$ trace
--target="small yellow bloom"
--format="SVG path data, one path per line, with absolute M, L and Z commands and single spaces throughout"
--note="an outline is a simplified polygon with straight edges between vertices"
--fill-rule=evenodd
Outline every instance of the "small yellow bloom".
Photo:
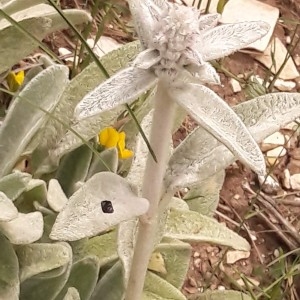
M 105 128 L 100 132 L 98 136 L 99 140 L 99 143 L 106 148 L 110 148 L 117 147 L 118 151 L 119 158 L 124 159 L 125 159 L 129 158 L 133 156 L 133 151 L 126 149 L 125 141 L 126 137 L 125 132 L 121 132 L 119 133 L 115 128 L 111 127 L 106 127 L 108 128 Z
M 25 75 L 23 70 L 17 73 L 13 72 L 9 72 L 9 73 L 6 78 L 7 83 L 10 90 L 10 91 L 15 92 L 18 90 L 18 89 L 22 84 L 24 80 Z
M 111 148 L 116 147 L 119 140 L 119 133 L 115 128 L 111 127 L 106 127 L 108 128 L 105 128 L 100 132 L 98 136 L 99 138 L 99 143 L 105 147 L 107 148 Z
M 129 158 L 133 156 L 133 151 L 126 149 L 125 144 L 125 139 L 126 137 L 125 132 L 120 132 L 119 135 L 119 140 L 117 145 L 119 154 L 119 158 L 124 159 L 125 159 Z

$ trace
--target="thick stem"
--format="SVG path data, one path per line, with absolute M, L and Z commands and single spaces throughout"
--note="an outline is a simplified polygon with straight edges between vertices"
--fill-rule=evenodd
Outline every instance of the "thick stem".
M 169 155 L 169 151 L 175 107 L 174 103 L 167 93 L 167 87 L 161 82 L 159 82 L 155 99 L 154 113 L 150 139 L 150 143 L 153 149 L 157 159 L 157 164 L 149 153 L 148 157 L 144 177 L 142 192 L 142 196 L 149 200 L 150 205 L 147 213 L 140 218 L 139 227 L 132 264 L 131 271 L 126 291 L 125 300 L 141 300 L 143 289 L 148 264 L 153 248 L 157 225 L 158 206 L 161 196 L 163 185 L 163 180 Z

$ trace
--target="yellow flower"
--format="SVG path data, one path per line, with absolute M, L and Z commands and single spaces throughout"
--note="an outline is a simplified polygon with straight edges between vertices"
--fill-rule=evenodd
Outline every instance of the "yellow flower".
M 118 132 L 115 128 L 111 127 L 107 127 L 100 131 L 99 136 L 98 134 L 99 143 L 106 148 L 110 148 L 117 147 L 118 151 L 119 158 L 124 159 L 125 159 L 129 158 L 133 156 L 133 151 L 126 149 L 125 140 L 126 137 L 125 132 Z
M 15 92 L 18 90 L 18 89 L 22 84 L 24 80 L 25 75 L 23 70 L 17 73 L 13 72 L 9 72 L 9 73 L 6 78 L 7 83 L 10 91 Z

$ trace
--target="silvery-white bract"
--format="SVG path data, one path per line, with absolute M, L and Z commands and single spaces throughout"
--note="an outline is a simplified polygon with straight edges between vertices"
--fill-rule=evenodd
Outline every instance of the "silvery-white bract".
M 223 57 L 247 46 L 265 35 L 269 29 L 269 25 L 264 22 L 248 22 L 216 26 L 219 18 L 219 14 L 200 15 L 199 11 L 191 7 L 187 7 L 161 0 L 130 0 L 129 4 L 140 40 L 144 50 L 137 57 L 129 67 L 116 74 L 85 96 L 75 109 L 75 118 L 78 120 L 97 115 L 126 103 L 130 103 L 154 85 L 159 81 L 166 86 L 167 93 L 182 107 L 197 120 L 200 125 L 221 142 L 243 162 L 262 176 L 265 172 L 265 164 L 263 156 L 258 146 L 242 122 L 224 101 L 211 90 L 203 85 L 207 83 L 219 84 L 220 80 L 218 74 L 208 61 Z

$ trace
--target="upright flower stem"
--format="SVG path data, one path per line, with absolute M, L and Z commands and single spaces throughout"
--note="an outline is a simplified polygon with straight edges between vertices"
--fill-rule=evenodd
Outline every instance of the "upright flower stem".
M 157 226 L 158 206 L 161 196 L 163 185 L 163 180 L 169 156 L 169 149 L 175 110 L 175 104 L 168 94 L 166 83 L 159 82 L 155 99 L 153 121 L 151 130 L 150 143 L 157 159 L 157 164 L 149 153 L 148 157 L 144 177 L 142 192 L 142 196 L 149 200 L 150 205 L 147 213 L 139 218 L 139 227 L 128 285 L 126 291 L 125 300 L 141 300 L 143 289 L 149 259 L 153 250 L 154 242 Z

